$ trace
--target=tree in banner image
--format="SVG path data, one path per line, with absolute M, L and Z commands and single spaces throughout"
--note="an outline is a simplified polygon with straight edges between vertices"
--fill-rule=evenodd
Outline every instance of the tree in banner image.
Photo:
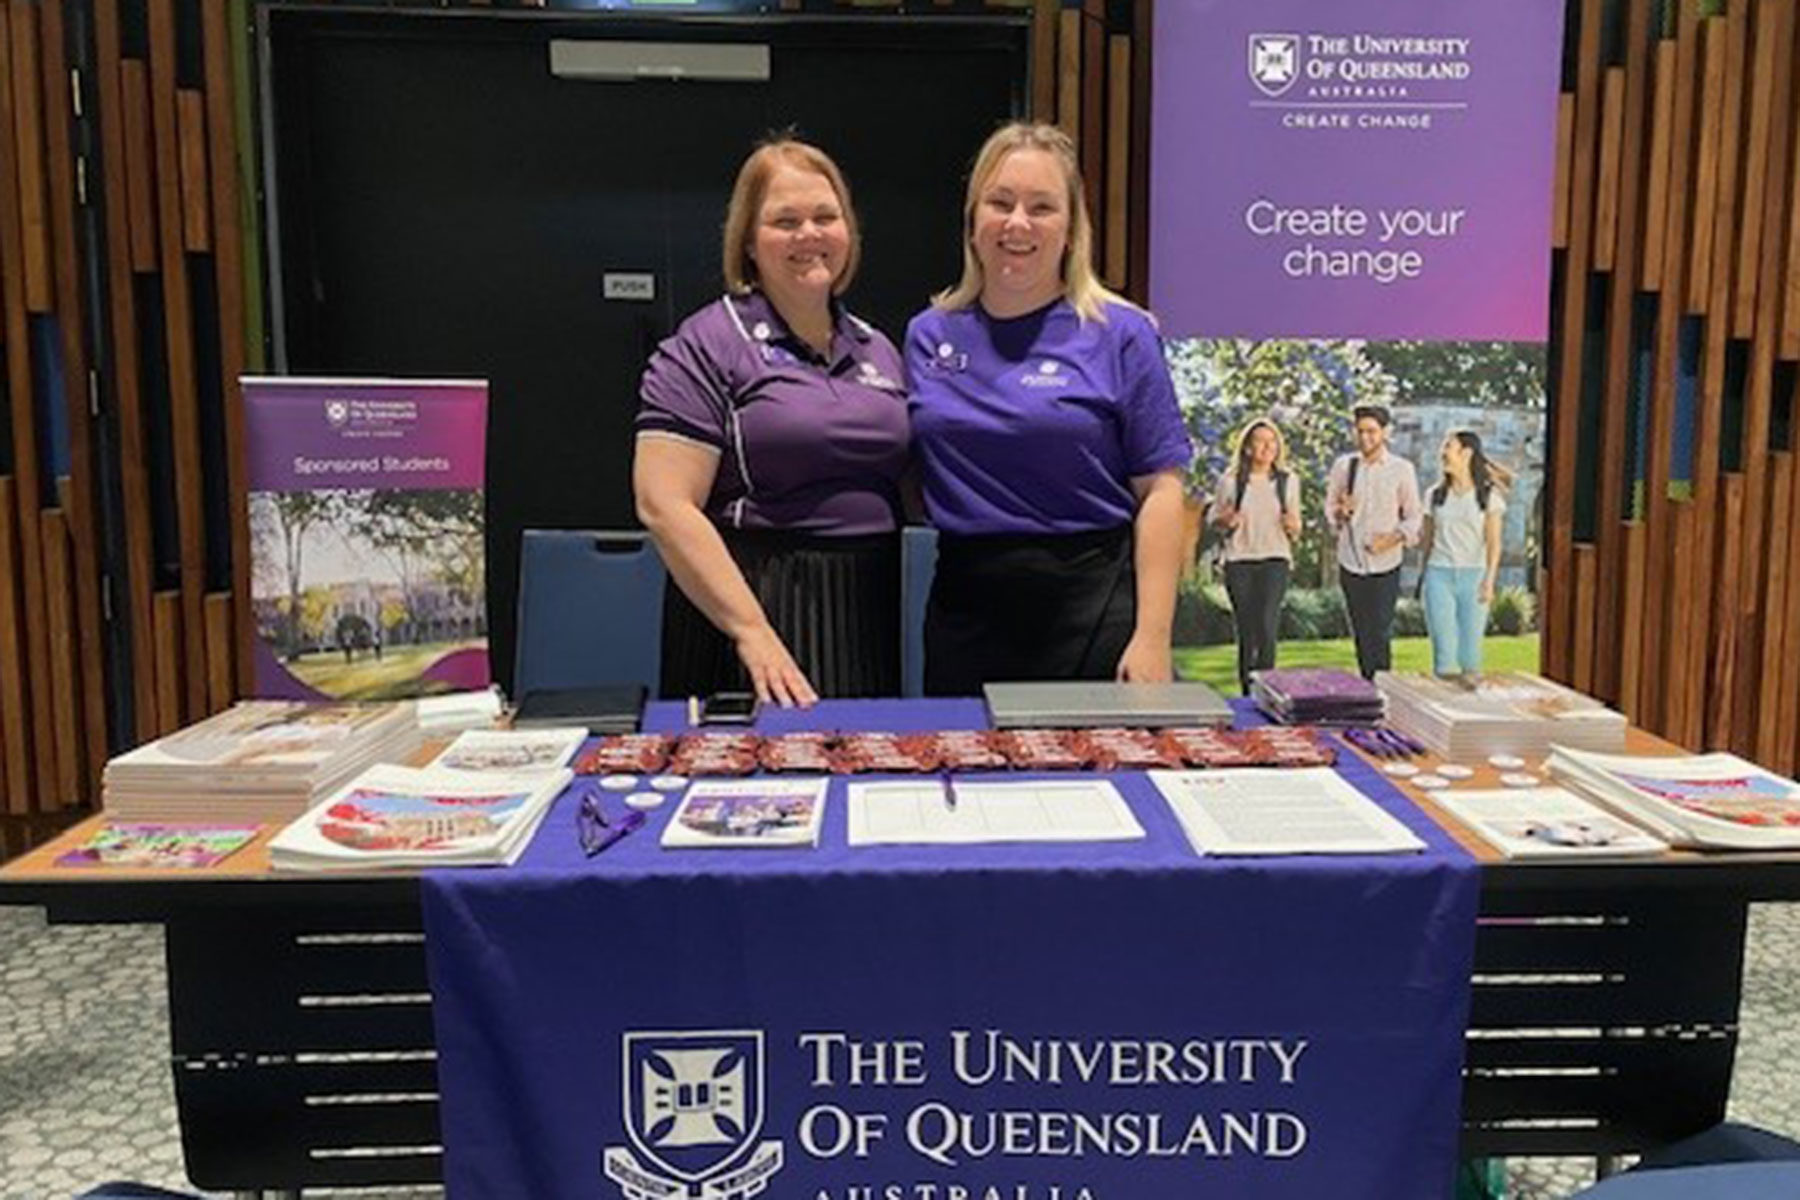
M 280 644 L 283 655 L 291 660 L 300 652 L 303 635 L 301 624 L 305 541 L 310 529 L 335 522 L 341 509 L 341 494 L 329 491 L 258 492 L 251 497 L 250 512 L 252 536 L 257 546 L 256 560 L 259 580 L 276 583 L 286 595 Z
M 1356 402 L 1394 404 L 1398 390 L 1395 376 L 1368 352 L 1372 347 L 1357 340 L 1288 340 L 1186 339 L 1167 342 L 1166 353 L 1185 420 L 1197 446 L 1192 471 L 1193 491 L 1208 501 L 1229 464 L 1235 434 L 1252 418 L 1268 415 L 1282 427 L 1309 521 L 1296 549 L 1295 582 L 1319 585 L 1327 581 L 1329 537 L 1322 517 L 1325 481 L 1332 462 L 1349 448 L 1349 411 Z
M 424 575 L 433 578 L 466 595 L 479 597 L 484 587 L 483 527 L 483 492 L 471 490 L 414 490 L 386 489 L 369 492 L 356 524 L 358 534 L 395 564 L 405 598 L 408 621 L 416 626 L 420 619 L 418 589 Z M 418 642 L 424 637 L 415 629 L 410 641 Z
M 1542 343 L 1478 341 L 1466 342 L 1404 342 L 1370 342 L 1363 348 L 1366 356 L 1395 379 L 1400 402 L 1454 398 L 1460 403 L 1487 407 L 1542 408 L 1547 403 L 1546 352 Z

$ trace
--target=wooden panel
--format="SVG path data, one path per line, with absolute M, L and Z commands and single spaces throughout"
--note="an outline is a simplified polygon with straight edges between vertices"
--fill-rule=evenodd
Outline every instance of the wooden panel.
M 1761 215 L 1768 174 L 1777 69 L 1785 73 L 1790 63 L 1777 63 L 1776 47 L 1782 43 L 1783 10 L 1791 8 L 1777 0 L 1758 0 L 1755 16 L 1755 34 L 1746 138 L 1743 213 Z M 1763 224 L 1760 219 L 1745 219 L 1740 226 L 1732 317 L 1733 337 L 1748 338 L 1753 333 Z
M 1593 266 L 1596 271 L 1612 271 L 1617 242 L 1621 183 L 1621 162 L 1625 116 L 1625 68 L 1613 67 L 1605 72 L 1603 85 L 1593 255 Z
M 1573 638 L 1571 677 L 1574 687 L 1584 693 L 1593 691 L 1593 677 L 1597 552 L 1593 544 L 1576 545 L 1574 552 L 1575 581 L 1573 602 L 1576 617 Z
M 1083 15 L 1079 9 L 1067 8 L 1060 11 L 1058 18 L 1057 59 L 1057 124 L 1079 144 L 1081 133 L 1082 80 L 1081 75 L 1082 27 Z
M 1793 556 L 1800 551 L 1800 468 L 1796 468 L 1790 485 L 1785 546 L 1787 550 L 1787 594 L 1784 605 L 1785 614 L 1779 654 L 1765 653 L 1765 669 L 1778 676 L 1778 729 L 1774 764 L 1786 764 L 1778 768 L 1790 776 L 1800 765 L 1800 680 L 1800 568 Z M 1778 553 L 1782 543 L 1771 543 Z
M 1689 656 L 1683 634 L 1675 631 L 1685 631 L 1692 591 L 1677 583 L 1691 578 L 1694 570 L 1694 504 L 1689 500 L 1670 502 L 1670 522 L 1672 542 L 1669 558 L 1672 584 L 1667 612 L 1669 635 L 1665 640 L 1663 668 L 1665 679 L 1663 723 L 1669 738 L 1691 748 L 1697 746 L 1698 738 L 1689 736 L 1689 730 L 1699 722 L 1691 716 L 1690 707 L 1694 698 L 1689 687 Z
M 207 176 L 207 137 L 204 97 L 193 89 L 178 89 L 176 99 L 183 248 L 191 252 L 207 252 L 211 250 L 211 232 L 208 208 L 209 195 Z
M 57 481 L 58 500 L 67 515 L 71 539 L 79 686 L 85 756 L 83 794 L 97 797 L 108 746 L 103 631 L 101 621 L 99 528 L 92 499 L 95 476 L 87 353 L 81 280 L 84 267 L 75 229 L 75 164 L 67 121 L 51 120 L 46 125 L 57 321 L 63 360 L 63 379 L 69 435 L 69 476 Z M 45 112 L 58 112 L 68 101 L 69 79 L 64 48 L 63 0 L 41 0 L 42 88 Z
M 133 721 L 121 731 L 124 741 L 135 744 L 157 729 L 152 604 L 153 573 L 146 430 L 141 409 L 138 350 L 132 275 L 140 253 L 134 231 L 140 218 L 132 192 L 150 195 L 147 174 L 139 186 L 131 184 L 128 146 L 136 146 L 147 168 L 148 89 L 141 62 L 131 66 L 120 60 L 117 7 L 105 1 L 93 6 L 96 88 L 98 92 L 104 178 L 102 190 L 107 249 L 106 290 L 110 319 L 111 399 L 116 409 L 122 521 L 124 532 L 125 617 L 130 631 Z M 154 264 L 154 236 L 147 239 Z M 145 232 L 153 234 L 153 220 Z
M 1131 86 L 1132 38 L 1116 34 L 1109 39 L 1107 86 L 1106 184 L 1104 278 L 1113 290 L 1124 291 L 1129 280 L 1129 210 L 1131 138 Z
M 156 665 L 156 685 L 155 736 L 165 735 L 183 726 L 180 667 L 182 631 L 180 593 L 176 591 L 157 591 L 153 598 L 154 646 Z
M 26 813 L 34 809 L 35 781 L 31 768 L 28 716 L 30 709 L 26 691 L 18 599 L 20 576 L 14 532 L 16 517 L 14 480 L 8 476 L 0 476 L 0 745 L 5 746 L 0 758 L 0 770 L 4 771 L 4 798 L 7 812 Z
M 1078 146 L 1090 215 L 1095 231 L 1103 231 L 1105 227 L 1105 187 L 1106 161 L 1104 140 L 1107 132 L 1107 96 L 1105 86 L 1107 51 L 1104 24 L 1092 13 L 1084 13 L 1081 21 L 1082 35 L 1082 128 L 1084 132 Z M 1093 254 L 1098 255 L 1105 247 L 1097 232 Z
M 1720 157 L 1723 126 L 1727 43 L 1724 17 L 1709 17 L 1701 29 L 1701 66 L 1699 104 L 1697 116 L 1698 139 L 1691 211 L 1691 226 L 1685 243 L 1689 252 L 1686 299 L 1688 314 L 1703 313 L 1710 286 L 1714 207 L 1720 186 Z
M 1633 382 L 1631 369 L 1642 226 L 1639 219 L 1645 185 L 1640 164 L 1647 135 L 1651 69 L 1650 0 L 1629 0 L 1625 18 L 1625 47 L 1620 126 L 1620 176 L 1612 287 L 1609 291 L 1606 325 L 1606 369 L 1598 455 L 1599 489 L 1596 518 L 1599 623 L 1596 629 L 1595 694 L 1617 703 L 1621 692 L 1620 674 L 1626 658 L 1635 656 L 1637 640 L 1619 641 L 1625 627 L 1619 618 L 1622 600 L 1627 465 L 1631 462 Z
M 1713 623 L 1708 684 L 1702 698 L 1706 706 L 1705 738 L 1708 749 L 1727 748 L 1732 742 L 1739 627 L 1736 618 L 1740 580 L 1740 542 L 1729 534 L 1720 538 L 1719 568 L 1712 582 L 1716 590 L 1714 609 L 1718 619 Z M 1728 532 L 1739 528 L 1743 518 L 1745 482 L 1741 473 L 1726 473 L 1721 480 L 1716 508 L 1721 529 Z
M 1058 57 L 1057 52 L 1059 5 L 1057 0 L 1036 0 L 1032 12 L 1032 101 L 1031 116 L 1036 121 L 1051 122 L 1057 119 L 1058 73 Z
M 1781 332 L 1778 355 L 1785 360 L 1800 360 L 1800 120 L 1795 120 L 1790 147 L 1788 190 L 1788 221 L 1781 307 Z M 1787 46 L 1790 66 L 1794 49 L 1791 38 Z
M 1640 521 L 1626 522 L 1623 555 L 1623 593 L 1620 611 L 1621 645 L 1627 649 L 1621 656 L 1618 704 L 1634 724 L 1643 724 L 1643 701 L 1641 695 L 1642 655 L 1633 649 L 1642 645 L 1645 614 L 1644 580 L 1645 576 L 1647 527 Z
M 1677 73 L 1677 47 L 1673 39 L 1660 39 L 1656 45 L 1654 62 L 1650 148 L 1646 169 L 1646 197 L 1643 282 L 1644 290 L 1659 291 L 1662 283 L 1673 136 L 1675 88 Z
M 229 706 L 236 695 L 233 662 L 234 631 L 232 594 L 228 593 L 208 593 L 205 604 L 207 677 L 207 707 L 209 712 L 217 712 Z
M 250 606 L 250 556 L 239 379 L 245 370 L 245 289 L 239 213 L 239 188 L 230 53 L 224 0 L 207 0 L 202 6 L 202 32 L 213 229 L 217 232 L 214 265 L 221 326 L 219 330 L 220 369 L 231 515 L 232 592 L 244 602 L 234 604 L 234 641 L 235 695 L 248 695 L 253 689 L 251 645 L 255 634 Z
M 182 238 L 176 85 L 174 0 L 148 0 L 151 102 L 154 132 L 160 261 L 174 475 L 183 631 L 182 687 L 184 718 L 194 720 L 204 713 L 206 668 L 202 638 L 205 577 L 205 524 L 199 415 L 188 283 Z
M 132 270 L 139 272 L 155 271 L 157 262 L 156 205 L 152 166 L 154 153 L 148 70 L 142 60 L 124 59 L 120 63 L 120 90 L 125 178 Z M 100 7 L 111 7 L 103 2 Z
M 43 112 L 38 88 L 41 66 L 38 53 L 38 10 L 34 4 L 13 2 L 7 9 L 11 27 L 12 75 L 14 122 L 12 129 L 16 150 L 15 168 L 21 230 L 26 309 L 35 313 L 47 313 L 52 307 L 50 232 L 48 218 Z
M 41 519 L 47 593 L 48 641 L 51 669 L 48 685 L 49 715 L 55 742 L 56 792 L 44 799 L 43 808 L 74 807 L 89 802 L 83 784 L 84 774 L 80 706 L 76 693 L 80 683 L 76 645 L 70 548 L 65 513 L 55 508 L 41 511 Z
M 47 680 L 48 648 L 40 531 L 37 513 L 42 506 L 44 484 L 38 450 L 40 441 L 33 382 L 23 263 L 21 215 L 16 186 L 0 186 L 0 263 L 7 265 L 0 273 L 0 308 L 3 312 L 4 342 L 13 350 L 6 355 L 7 387 L 16 504 L 15 523 L 22 637 L 28 703 L 38 705 Z M 54 750 L 50 726 L 34 712 L 28 722 L 31 749 L 29 762 L 39 798 L 53 790 Z M 15 129 L 14 47 L 11 19 L 0 20 L 0 133 Z M 0 135 L 0 185 L 19 179 L 15 138 Z
M 1551 509 L 1549 521 L 1549 590 L 1543 656 L 1546 673 L 1568 680 L 1571 664 L 1574 575 L 1573 545 L 1579 417 L 1593 212 L 1593 198 L 1599 110 L 1600 5 L 1582 5 L 1575 96 L 1575 128 L 1572 147 L 1569 234 L 1565 263 L 1562 315 L 1551 430 Z
M 1786 774 L 1793 765 L 1777 766 L 1780 750 L 1780 716 L 1782 688 L 1791 694 L 1797 689 L 1793 662 L 1782 660 L 1788 617 L 1786 598 L 1789 585 L 1790 561 L 1785 549 L 1789 543 L 1793 474 L 1793 453 L 1781 450 L 1770 455 L 1768 544 L 1771 550 L 1765 586 L 1765 612 L 1770 614 L 1763 630 L 1763 652 L 1757 677 L 1757 721 L 1754 758 Z
M 1571 93 L 1559 93 L 1557 112 L 1555 157 L 1555 171 L 1553 181 L 1552 248 L 1561 249 L 1568 245 L 1570 204 L 1570 169 L 1572 164 L 1575 122 L 1575 96 Z

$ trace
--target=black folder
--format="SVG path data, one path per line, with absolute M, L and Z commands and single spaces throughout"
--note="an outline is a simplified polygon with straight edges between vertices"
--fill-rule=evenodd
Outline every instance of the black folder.
M 648 689 L 642 684 L 618 684 L 573 688 L 532 690 L 522 697 L 513 716 L 513 727 L 518 728 L 561 726 L 584 726 L 595 735 L 637 731 Z

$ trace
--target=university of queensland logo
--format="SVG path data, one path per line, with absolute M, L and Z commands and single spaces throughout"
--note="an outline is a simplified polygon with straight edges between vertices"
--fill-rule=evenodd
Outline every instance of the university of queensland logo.
M 622 1110 L 629 1146 L 609 1146 L 604 1153 L 604 1174 L 620 1187 L 626 1200 L 746 1200 L 762 1192 L 783 1163 L 783 1144 L 777 1140 L 758 1141 L 765 1115 L 763 1034 L 755 1030 L 630 1033 L 624 1036 Z
M 1294 34 L 1250 34 L 1248 42 L 1248 69 L 1252 81 L 1266 96 L 1277 97 L 1289 90 L 1298 79 L 1300 71 L 1300 37 Z
M 349 418 L 349 405 L 347 401 L 339 399 L 325 402 L 325 413 L 328 423 L 334 427 L 341 427 L 346 424 Z

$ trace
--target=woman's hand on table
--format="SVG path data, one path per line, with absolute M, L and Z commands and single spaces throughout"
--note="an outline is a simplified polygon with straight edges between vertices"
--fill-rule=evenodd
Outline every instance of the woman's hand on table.
M 736 639 L 737 653 L 749 676 L 753 688 L 760 701 L 787 707 L 809 707 L 818 700 L 817 693 L 780 638 L 771 627 L 765 625 L 747 632 Z

